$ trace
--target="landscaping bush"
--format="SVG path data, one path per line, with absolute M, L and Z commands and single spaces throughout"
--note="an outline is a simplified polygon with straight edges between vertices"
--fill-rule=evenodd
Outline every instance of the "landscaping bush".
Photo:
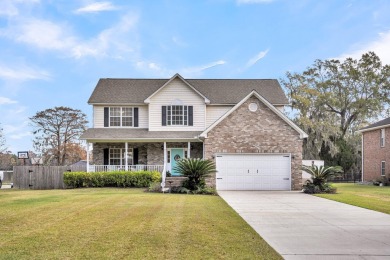
M 339 166 L 333 166 L 327 167 L 321 166 L 319 167 L 315 165 L 311 166 L 307 166 L 303 165 L 301 169 L 311 175 L 311 180 L 308 180 L 306 184 L 303 187 L 303 192 L 311 194 L 320 193 L 336 193 L 336 188 L 334 188 L 329 184 L 327 182 L 328 178 L 336 175 L 342 172 L 342 168 Z
M 148 188 L 148 191 L 151 192 L 161 192 L 161 183 L 159 182 L 154 182 L 150 184 Z
M 216 170 L 214 162 L 210 160 L 205 160 L 193 158 L 185 158 L 178 161 L 175 170 L 179 172 L 182 175 L 189 178 L 183 183 L 183 187 L 184 187 L 192 191 L 204 188 L 205 186 L 205 178 L 209 176 L 212 173 L 216 172 Z
M 156 171 L 115 171 L 111 172 L 64 172 L 64 182 L 67 188 L 95 187 L 148 187 L 151 183 L 156 182 L 161 182 L 161 174 Z

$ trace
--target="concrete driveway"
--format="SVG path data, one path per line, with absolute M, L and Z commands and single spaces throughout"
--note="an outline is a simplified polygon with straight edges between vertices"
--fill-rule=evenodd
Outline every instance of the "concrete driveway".
M 390 259 L 390 215 L 340 203 L 297 192 L 265 191 L 218 191 L 219 195 L 278 252 L 286 259 L 375 259 Z

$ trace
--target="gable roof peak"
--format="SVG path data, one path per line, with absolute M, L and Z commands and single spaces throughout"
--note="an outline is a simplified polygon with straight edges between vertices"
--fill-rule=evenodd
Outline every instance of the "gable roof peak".
M 194 91 L 200 96 L 204 99 L 205 103 L 208 104 L 210 103 L 210 100 L 205 96 L 201 93 L 189 83 L 178 73 L 177 73 L 173 76 L 163 85 L 148 97 L 143 101 L 148 104 L 150 103 L 150 99 L 154 96 L 160 91 L 167 86 L 171 82 L 175 79 L 178 78 L 182 81 L 189 87 Z

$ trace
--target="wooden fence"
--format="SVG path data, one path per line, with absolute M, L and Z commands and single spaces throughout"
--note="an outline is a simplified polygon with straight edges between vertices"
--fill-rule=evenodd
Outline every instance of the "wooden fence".
M 13 180 L 14 188 L 21 189 L 34 189 L 38 190 L 49 189 L 64 189 L 65 187 L 63 180 L 63 173 L 67 171 L 86 171 L 86 166 L 15 166 L 13 170 Z

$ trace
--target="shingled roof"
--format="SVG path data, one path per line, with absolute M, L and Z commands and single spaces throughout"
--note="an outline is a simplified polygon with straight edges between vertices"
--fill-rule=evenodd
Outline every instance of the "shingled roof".
M 254 90 L 262 96 L 273 105 L 284 105 L 289 103 L 279 83 L 276 79 L 185 79 L 189 84 L 210 100 L 210 104 L 235 104 L 239 102 L 249 93 Z M 141 104 L 151 95 L 167 82 L 170 79 L 114 79 L 107 78 L 100 79 L 88 102 L 90 104 L 124 104 L 128 103 L 137 104 Z
M 363 128 L 359 130 L 359 132 L 363 132 L 372 130 L 384 127 L 385 126 L 390 126 L 390 117 L 388 118 L 387 118 L 372 124 Z

